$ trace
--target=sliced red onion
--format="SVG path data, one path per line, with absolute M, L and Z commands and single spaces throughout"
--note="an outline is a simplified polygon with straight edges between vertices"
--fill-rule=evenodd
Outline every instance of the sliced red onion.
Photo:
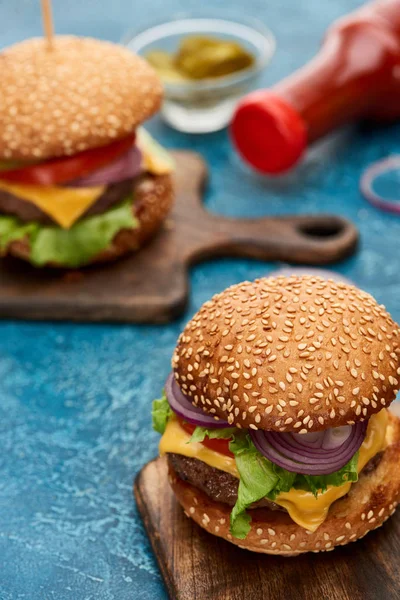
M 259 430 L 255 431 L 249 430 L 250 435 L 255 446 L 266 457 L 280 467 L 292 472 L 310 475 L 323 475 L 332 473 L 343 467 L 359 449 L 365 437 L 368 423 L 364 421 L 351 426 L 347 426 L 329 429 L 310 436 L 311 434 L 282 433 Z
M 180 417 L 189 423 L 197 426 L 215 428 L 213 429 L 231 427 L 228 423 L 204 412 L 202 408 L 193 405 L 189 398 L 184 395 L 180 389 L 172 372 L 167 379 L 165 386 L 165 391 L 167 399 L 173 411 Z
M 321 447 L 322 443 L 322 439 L 324 435 L 324 432 L 308 432 L 310 433 L 302 434 L 302 445 L 311 447 L 312 448 L 317 447 L 317 448 Z
M 377 177 L 383 174 L 397 169 L 400 170 L 400 155 L 394 155 L 378 161 L 369 166 L 362 175 L 360 182 L 360 188 L 361 192 L 368 202 L 379 209 L 396 214 L 400 214 L 400 198 L 387 199 L 374 191 L 374 182 Z
M 114 161 L 84 177 L 68 183 L 68 186 L 75 187 L 86 187 L 104 185 L 109 185 L 113 183 L 117 183 L 124 180 L 133 178 L 140 174 L 142 170 L 142 155 L 137 146 L 133 146 L 125 153 Z
M 321 447 L 325 450 L 335 450 L 342 446 L 350 436 L 352 432 L 352 426 L 348 425 L 340 427 L 331 428 L 327 430 L 322 442 L 322 446 Z

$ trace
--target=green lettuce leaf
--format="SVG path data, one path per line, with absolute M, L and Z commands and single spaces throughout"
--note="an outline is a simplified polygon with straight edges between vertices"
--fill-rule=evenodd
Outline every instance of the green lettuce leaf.
M 152 425 L 154 430 L 161 434 L 165 433 L 166 426 L 169 419 L 172 416 L 173 412 L 168 402 L 164 391 L 162 398 L 154 400 L 152 404 Z
M 29 237 L 35 234 L 39 226 L 37 223 L 23 223 L 17 218 L 10 216 L 0 216 L 0 250 L 4 250 L 8 245 L 10 243 L 15 240 L 22 239 L 26 236 Z
M 236 428 L 210 429 L 205 428 L 203 427 L 197 426 L 192 435 L 190 439 L 187 443 L 196 442 L 202 442 L 206 437 L 209 439 L 228 439 L 232 437 L 237 430 Z
M 244 539 L 250 530 L 251 517 L 246 513 L 246 509 L 252 504 L 265 497 L 275 488 L 279 482 L 279 477 L 274 471 L 272 463 L 262 455 L 258 451 L 252 443 L 249 435 L 238 435 L 230 444 L 230 450 L 234 453 L 237 467 L 240 475 L 240 480 L 238 490 L 238 498 L 236 503 L 232 510 L 230 520 L 230 530 L 233 536 L 239 539 Z
M 101 214 L 83 219 L 67 230 L 54 226 L 41 225 L 35 222 L 24 224 L 17 218 L 5 216 L 0 216 L 0 249 L 4 250 L 11 241 L 28 237 L 31 249 L 30 260 L 35 266 L 42 266 L 49 262 L 69 267 L 79 267 L 89 262 L 97 254 L 106 248 L 111 242 L 114 237 L 121 229 L 137 227 L 138 223 L 132 212 L 132 197 Z
M 294 486 L 296 479 L 298 476 L 296 473 L 290 472 L 286 470 L 271 462 L 271 465 L 275 474 L 278 478 L 278 481 L 274 489 L 267 495 L 270 500 L 274 500 L 281 492 L 289 492 Z
M 26 167 L 27 165 L 36 164 L 37 161 L 29 161 L 31 162 L 26 161 L 22 161 L 10 160 L 8 161 L 0 160 L 0 172 L 3 171 L 7 171 Z

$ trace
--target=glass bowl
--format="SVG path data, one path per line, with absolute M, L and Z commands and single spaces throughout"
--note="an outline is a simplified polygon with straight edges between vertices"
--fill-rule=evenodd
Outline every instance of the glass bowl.
M 160 50 L 174 53 L 178 48 L 181 39 L 189 35 L 200 35 L 217 37 L 219 39 L 238 42 L 253 55 L 255 61 L 253 66 L 229 75 L 207 79 L 179 82 L 164 80 L 165 97 L 162 109 L 162 115 L 167 123 L 178 130 L 189 133 L 203 133 L 215 131 L 224 128 L 230 121 L 238 99 L 256 86 L 257 80 L 272 58 L 275 48 L 275 39 L 270 30 L 255 19 L 233 18 L 227 19 L 221 16 L 206 17 L 189 15 L 171 20 L 151 27 L 133 36 L 127 36 L 121 41 L 128 49 L 142 56 L 153 50 Z

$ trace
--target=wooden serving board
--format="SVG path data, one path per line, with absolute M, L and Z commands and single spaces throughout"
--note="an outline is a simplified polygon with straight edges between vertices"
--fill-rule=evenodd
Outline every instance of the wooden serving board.
M 239 548 L 206 532 L 185 515 L 170 489 L 167 478 L 167 466 L 164 458 L 159 458 L 147 464 L 137 476 L 134 487 L 136 501 L 160 568 L 171 600 L 398 600 L 400 596 L 400 572 L 398 561 L 400 554 L 400 510 L 380 528 L 357 542 L 338 548 L 331 552 L 305 554 L 292 558 L 256 554 Z
M 357 245 L 358 235 L 356 228 L 344 218 L 332 215 L 310 215 L 276 218 L 246 219 L 233 219 L 212 214 L 205 209 L 202 202 L 202 193 L 207 177 L 207 168 L 200 156 L 191 152 L 174 152 L 176 163 L 176 202 L 171 216 L 160 233 L 148 246 L 137 253 L 115 263 L 68 272 L 58 270 L 36 269 L 18 260 L 6 259 L 0 261 L 0 318 L 135 322 L 166 322 L 180 315 L 185 308 L 188 295 L 188 268 L 195 262 L 219 256 L 232 256 L 249 257 L 266 260 L 319 265 L 335 262 L 351 254 Z

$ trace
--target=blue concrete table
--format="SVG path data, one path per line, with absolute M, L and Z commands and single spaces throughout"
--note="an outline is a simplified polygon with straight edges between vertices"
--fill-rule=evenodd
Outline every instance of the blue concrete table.
M 108 326 L 8 322 L 0 323 L 0 600 L 149 600 L 166 598 L 163 584 L 132 498 L 132 479 L 142 465 L 156 455 L 158 436 L 150 430 L 150 403 L 159 393 L 169 369 L 171 353 L 184 322 L 215 292 L 242 280 L 267 274 L 277 265 L 241 260 L 221 260 L 194 268 L 191 279 L 191 303 L 183 320 L 167 326 Z M 363 240 L 357 256 L 335 267 L 385 303 L 396 319 L 400 320 L 400 218 L 385 215 L 368 206 L 359 195 L 358 182 L 362 169 L 372 161 L 398 150 L 400 126 L 374 130 L 360 128 L 343 136 L 309 157 L 305 165 L 289 178 L 273 184 L 256 179 L 240 169 L 225 132 L 194 138 L 173 132 L 156 120 L 151 129 L 167 147 L 191 148 L 202 152 L 211 166 L 211 179 L 206 201 L 212 210 L 231 215 L 255 215 L 327 211 L 338 212 L 356 221 Z M 202 5 L 219 6 L 259 15 L 275 32 L 279 48 L 264 82 L 269 85 L 312 56 L 329 21 L 360 4 L 360 0 L 303 0 L 251 0 L 243 1 L 203 0 Z M 151 0 L 141 3 L 128 0 L 54 0 L 57 32 L 94 36 L 119 41 L 127 27 L 143 28 L 153 17 L 197 8 L 197 0 Z M 28 0 L 0 0 L 0 47 L 41 32 L 37 2 Z

